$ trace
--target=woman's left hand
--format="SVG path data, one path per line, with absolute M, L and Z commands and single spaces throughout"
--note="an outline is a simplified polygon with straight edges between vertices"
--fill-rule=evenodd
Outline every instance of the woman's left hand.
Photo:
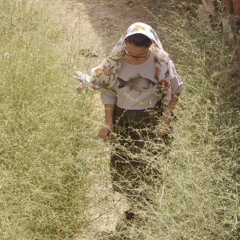
M 169 115 L 164 114 L 158 124 L 156 128 L 156 137 L 160 139 L 161 139 L 171 133 L 170 122 L 171 124 L 171 117 L 170 119 Z

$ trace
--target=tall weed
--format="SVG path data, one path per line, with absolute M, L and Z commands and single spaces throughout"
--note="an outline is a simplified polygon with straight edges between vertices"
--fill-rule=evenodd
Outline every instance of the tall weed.
M 47 5 L 29 4 L 29 1 L 6 1 L 0 0 L 1 14 L 0 32 L 1 36 L 0 43 L 0 77 L 1 81 L 0 92 L 0 108 L 1 116 L 0 123 L 1 127 L 0 134 L 0 187 L 1 191 L 0 202 L 1 207 L 0 214 L 0 239 L 68 239 L 74 236 L 84 226 L 86 218 L 83 214 L 86 203 L 86 194 L 89 184 L 87 177 L 89 170 L 89 151 L 93 149 L 92 144 L 92 136 L 94 128 L 90 119 L 95 117 L 90 108 L 91 102 L 86 101 L 87 92 L 83 93 L 79 101 L 75 94 L 70 73 L 74 67 L 71 62 L 66 62 L 70 50 L 65 44 L 66 30 L 62 24 L 57 24 L 51 16 L 52 12 L 48 9 Z

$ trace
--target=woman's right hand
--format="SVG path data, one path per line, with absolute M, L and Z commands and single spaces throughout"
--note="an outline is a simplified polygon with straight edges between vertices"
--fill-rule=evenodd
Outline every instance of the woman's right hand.
M 108 142 L 107 141 L 112 139 L 113 137 L 113 128 L 108 127 L 104 127 L 100 129 L 98 136 L 103 139 L 104 142 Z

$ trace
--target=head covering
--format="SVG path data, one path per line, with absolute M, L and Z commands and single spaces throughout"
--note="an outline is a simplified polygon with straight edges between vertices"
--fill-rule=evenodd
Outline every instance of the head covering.
M 168 53 L 164 51 L 161 43 L 156 33 L 152 28 L 152 27 L 144 23 L 138 22 L 131 25 L 123 35 L 120 39 L 107 58 L 96 68 L 92 69 L 91 74 L 87 79 L 85 79 L 85 83 L 91 84 L 94 89 L 111 88 L 115 83 L 118 75 L 120 71 L 121 66 L 125 52 L 124 50 L 126 45 L 125 40 L 128 37 L 135 34 L 142 34 L 146 36 L 151 39 L 152 43 L 150 48 L 155 55 L 156 73 L 155 78 L 159 80 L 159 94 L 162 94 L 162 97 L 166 96 L 169 90 L 170 82 L 170 78 L 173 78 L 175 75 L 175 71 L 173 63 L 169 57 Z M 161 73 L 162 69 L 166 69 L 165 79 L 161 79 Z M 83 78 L 87 76 L 83 74 L 85 73 L 78 72 L 79 78 Z

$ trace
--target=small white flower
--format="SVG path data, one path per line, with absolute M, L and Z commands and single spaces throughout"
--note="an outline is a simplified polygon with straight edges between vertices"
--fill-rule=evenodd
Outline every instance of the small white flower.
M 76 72 L 77 76 L 76 74 L 76 79 L 83 83 L 87 84 L 91 84 L 90 77 L 89 75 L 83 72 L 79 71 Z
M 77 83 L 79 83 L 77 87 L 76 88 L 78 92 L 83 88 L 86 86 L 89 86 L 96 90 L 96 89 L 100 89 L 99 88 L 98 84 L 93 83 L 90 76 L 87 74 L 83 72 L 79 71 L 77 71 L 75 75 L 72 76 L 79 82 Z
M 10 58 L 10 54 L 11 53 L 7 52 L 4 54 L 4 58 L 5 56 L 8 60 Z

